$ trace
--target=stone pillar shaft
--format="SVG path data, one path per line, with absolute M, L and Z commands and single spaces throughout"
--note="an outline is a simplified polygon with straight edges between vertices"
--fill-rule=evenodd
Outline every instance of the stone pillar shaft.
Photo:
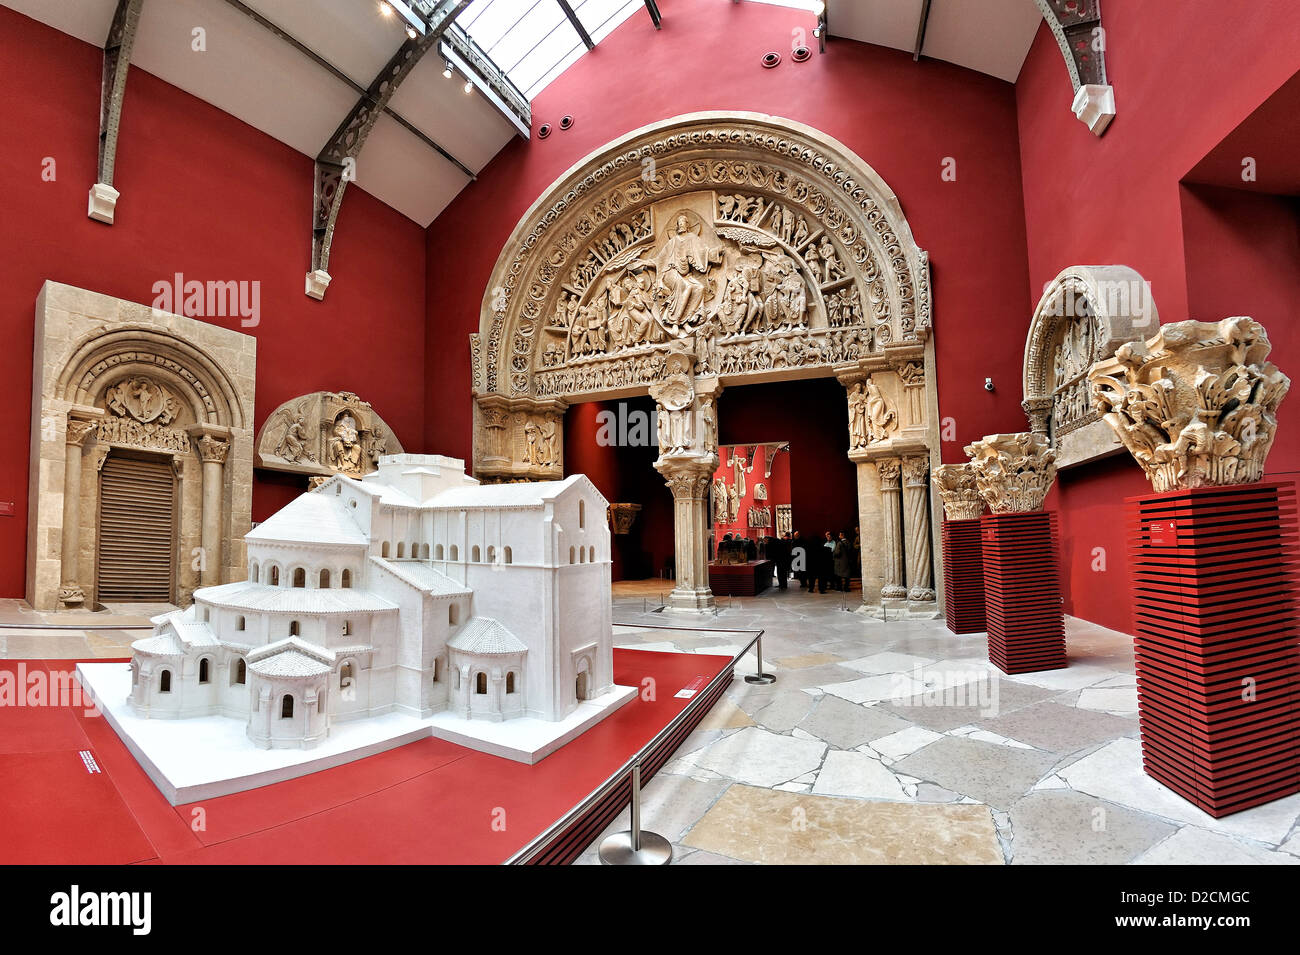
M 93 421 L 69 417 L 66 434 L 66 448 L 61 537 L 61 583 L 59 595 L 60 601 L 64 606 L 79 606 L 84 602 L 85 596 L 79 582 L 81 471 L 84 443 L 97 427 Z
M 882 535 L 884 539 L 885 581 L 881 594 L 883 598 L 905 598 L 907 594 L 903 577 L 903 542 L 901 534 L 900 461 L 891 458 L 878 461 L 876 465 L 880 479 L 883 503 Z
M 905 552 L 909 599 L 916 601 L 935 600 L 932 584 L 930 512 L 927 497 L 929 463 L 928 456 L 908 456 L 903 460 L 904 494 L 904 517 L 906 541 Z
M 229 447 L 228 441 L 205 434 L 198 437 L 196 443 L 202 466 L 201 544 L 202 554 L 200 581 L 202 586 L 214 586 L 221 583 L 221 528 L 224 464 Z
M 675 565 L 676 585 L 669 598 L 669 606 L 674 609 L 707 610 L 715 606 L 708 576 L 708 494 L 713 470 L 695 466 L 666 472 L 665 476 L 674 498 Z

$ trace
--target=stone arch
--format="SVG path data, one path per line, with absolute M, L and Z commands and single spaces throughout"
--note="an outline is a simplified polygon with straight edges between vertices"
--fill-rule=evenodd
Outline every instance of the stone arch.
M 169 463 L 174 476 L 170 501 L 176 515 L 168 551 L 176 556 L 169 581 L 152 580 L 149 592 L 166 587 L 173 603 L 187 604 L 195 588 L 243 578 L 251 508 L 253 391 L 255 376 L 255 343 L 250 335 L 71 286 L 46 282 L 38 298 L 33 381 L 32 486 L 42 489 L 33 499 L 29 519 L 37 531 L 28 552 L 27 598 L 37 610 L 94 605 L 101 599 L 130 599 L 130 589 L 111 582 L 134 579 L 124 572 L 121 541 L 102 551 L 101 543 L 114 541 L 99 522 L 101 475 L 114 474 L 114 493 L 137 478 L 121 465 L 103 469 L 109 456 L 149 461 L 154 476 L 139 481 L 167 507 L 156 467 Z M 44 472 L 63 463 L 62 481 Z M 157 553 L 149 566 L 162 566 Z
M 1072 266 L 1060 272 L 1047 286 L 1032 316 L 1026 341 L 1022 374 L 1023 406 L 1033 431 L 1046 435 L 1057 449 L 1057 468 L 1069 467 L 1121 450 L 1121 446 L 1092 404 L 1086 372 L 1093 364 L 1112 356 L 1121 344 L 1148 337 L 1160 323 L 1148 284 L 1139 273 L 1126 265 Z

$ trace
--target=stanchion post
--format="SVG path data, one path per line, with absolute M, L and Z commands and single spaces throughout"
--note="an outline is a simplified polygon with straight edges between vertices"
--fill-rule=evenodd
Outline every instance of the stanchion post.
M 670 842 L 660 834 L 649 831 L 642 831 L 640 816 L 641 784 L 640 758 L 633 763 L 631 774 L 630 830 L 612 834 L 602 842 L 598 852 L 601 863 L 607 865 L 666 865 L 672 861 L 672 847 Z
M 763 685 L 767 685 L 775 682 L 775 676 L 769 673 L 765 673 L 763 668 L 762 647 L 762 637 L 761 635 L 756 639 L 755 648 L 757 660 L 757 673 L 745 676 L 745 681 L 750 684 Z

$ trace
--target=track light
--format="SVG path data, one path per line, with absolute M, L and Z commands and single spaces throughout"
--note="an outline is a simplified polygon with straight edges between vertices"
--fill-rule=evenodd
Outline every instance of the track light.
M 474 89 L 474 85 L 471 79 L 467 79 L 464 85 L 464 92 L 468 94 L 472 93 Z
M 394 13 L 394 9 L 389 3 L 382 0 L 379 4 L 379 9 L 382 15 L 386 17 L 391 17 Z
M 406 31 L 408 38 L 414 40 L 417 36 L 417 31 L 413 28 L 415 27 L 407 26 Z
M 442 74 L 444 78 L 448 79 L 452 78 L 453 74 L 453 70 L 452 66 L 450 62 L 446 62 L 444 70 Z

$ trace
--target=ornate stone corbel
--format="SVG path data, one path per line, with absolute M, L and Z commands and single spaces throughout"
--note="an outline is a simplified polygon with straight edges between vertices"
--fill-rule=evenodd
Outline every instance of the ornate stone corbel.
M 970 456 L 979 492 L 993 513 L 1019 513 L 1039 510 L 1055 478 L 1055 453 L 1044 436 L 1030 432 L 1021 433 L 988 435 L 963 449 Z
M 1105 63 L 1105 35 L 1101 25 L 1100 0 L 1035 0 L 1059 45 L 1067 67 L 1075 93 L 1071 110 L 1096 136 L 1101 136 L 1115 115 L 1114 90 L 1107 82 Z
M 1276 435 L 1278 406 L 1289 390 L 1290 379 L 1266 359 L 1271 349 L 1265 328 L 1248 317 L 1232 317 L 1217 323 L 1186 321 L 1161 326 L 1154 338 L 1122 346 L 1111 360 L 1096 364 L 1088 374 L 1095 405 L 1141 467 L 1157 492 L 1186 488 L 1256 482 L 1263 477 L 1266 459 Z
M 978 490 L 975 471 L 972 465 L 968 463 L 941 465 L 933 469 L 933 484 L 942 499 L 946 519 L 950 521 L 978 520 L 984 509 L 984 501 Z

